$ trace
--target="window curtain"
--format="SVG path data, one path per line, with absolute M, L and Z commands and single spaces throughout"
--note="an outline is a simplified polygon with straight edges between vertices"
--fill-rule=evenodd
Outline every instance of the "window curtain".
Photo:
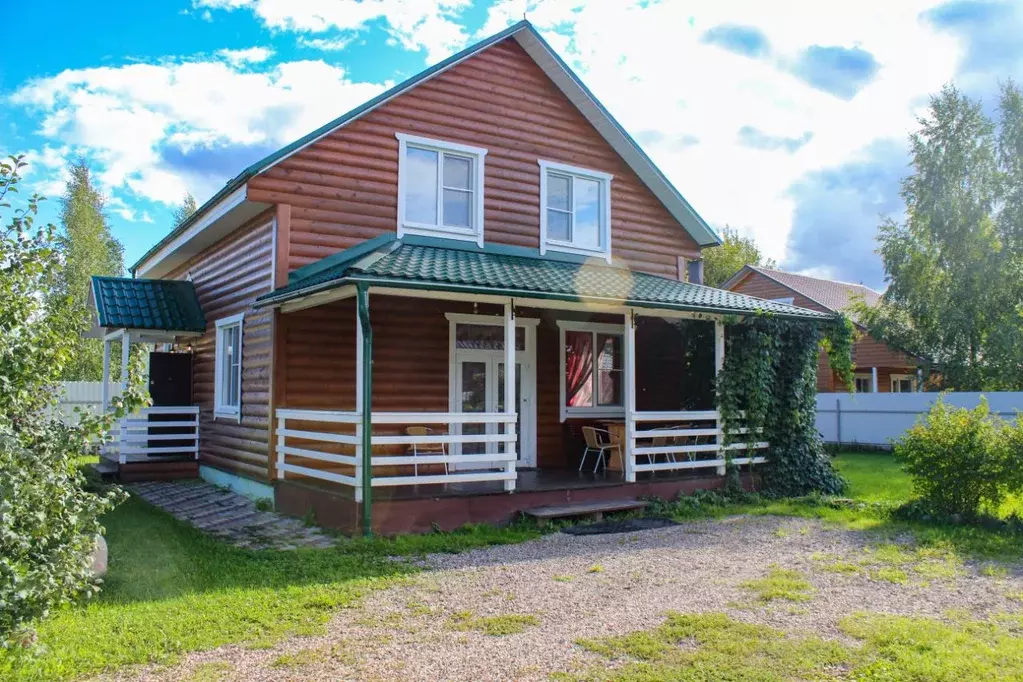
M 566 405 L 572 407 L 588 407 L 593 405 L 593 335 L 588 332 L 566 332 Z

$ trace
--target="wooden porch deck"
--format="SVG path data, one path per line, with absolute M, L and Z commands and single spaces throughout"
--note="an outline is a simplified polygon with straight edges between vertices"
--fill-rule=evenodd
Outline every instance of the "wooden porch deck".
M 719 488 L 723 483 L 722 477 L 701 472 L 647 472 L 639 474 L 635 483 L 627 483 L 621 473 L 613 472 L 595 474 L 563 470 L 535 469 L 519 470 L 515 492 L 504 492 L 502 482 L 497 481 L 375 488 L 373 492 L 373 529 L 375 533 L 389 535 L 430 531 L 435 528 L 453 530 L 468 523 L 505 523 L 516 519 L 522 510 L 533 507 L 637 498 L 649 496 L 670 499 L 680 494 L 690 494 L 698 490 Z M 352 534 L 358 533 L 362 506 L 354 500 L 351 488 L 311 479 L 277 481 L 275 485 L 276 510 L 295 516 L 306 516 L 311 510 L 317 524 Z

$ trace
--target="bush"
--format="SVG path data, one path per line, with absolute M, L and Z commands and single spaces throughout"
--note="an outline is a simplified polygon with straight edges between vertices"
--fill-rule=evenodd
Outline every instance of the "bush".
M 114 413 L 98 417 L 83 416 L 76 426 L 67 426 L 51 415 L 57 398 L 56 383 L 87 320 L 64 299 L 49 296 L 62 264 L 52 225 L 39 229 L 32 227 L 40 198 L 32 196 L 24 209 L 14 212 L 8 225 L 0 227 L 0 648 L 29 645 L 34 640 L 29 625 L 55 607 L 96 591 L 98 583 L 89 575 L 94 536 L 102 531 L 98 518 L 121 497 L 116 489 L 101 494 L 87 491 L 85 479 L 76 464 L 109 429 L 111 421 L 144 404 L 141 381 L 142 357 L 133 357 L 129 390 L 116 400 Z M 10 163 L 0 163 L 0 211 L 11 208 L 4 198 L 16 193 L 22 161 L 15 157 Z
M 911 477 L 918 506 L 937 515 L 962 515 L 976 519 L 984 509 L 995 511 L 1008 493 L 1019 489 L 1023 428 L 1008 423 L 991 414 L 986 400 L 973 410 L 948 406 L 940 398 L 925 418 L 912 427 L 894 447 L 894 454 Z

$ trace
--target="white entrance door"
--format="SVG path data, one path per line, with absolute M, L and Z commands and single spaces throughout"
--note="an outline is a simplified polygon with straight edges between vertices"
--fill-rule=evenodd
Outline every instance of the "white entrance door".
M 503 352 L 482 351 L 465 351 L 458 353 L 456 364 L 456 384 L 459 403 L 454 412 L 504 412 L 504 362 Z M 516 362 L 516 395 L 518 400 L 516 434 L 517 467 L 522 468 L 536 467 L 535 434 L 535 413 L 532 408 L 532 389 L 535 382 L 531 365 L 521 362 Z M 505 443 L 468 443 L 455 450 L 455 454 L 479 454 L 504 451 Z M 461 434 L 504 433 L 504 425 L 488 424 L 463 424 L 461 428 Z M 454 468 L 461 469 L 479 468 L 479 464 L 467 463 Z

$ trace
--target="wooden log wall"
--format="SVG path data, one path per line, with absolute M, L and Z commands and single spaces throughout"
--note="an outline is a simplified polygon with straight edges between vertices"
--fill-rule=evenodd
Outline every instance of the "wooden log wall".
M 484 188 L 485 241 L 537 248 L 539 244 L 539 158 L 614 174 L 611 195 L 613 257 L 638 270 L 677 279 L 678 257 L 697 258 L 700 248 L 639 179 L 513 39 L 509 38 L 401 95 L 248 181 L 249 200 L 291 205 L 289 249 L 282 250 L 290 271 L 375 236 L 397 230 L 398 131 L 487 148 Z
M 904 373 L 915 374 L 916 366 L 915 359 L 874 339 L 859 329 L 852 351 L 852 358 L 855 365 L 863 371 L 869 372 L 871 367 L 879 367 L 878 391 L 883 392 L 890 392 L 890 375 Z M 749 272 L 741 280 L 731 287 L 732 291 L 768 300 L 792 297 L 794 305 L 821 312 L 832 311 L 811 299 L 759 273 Z M 826 354 L 822 351 L 818 356 L 817 392 L 845 391 L 845 387 L 837 378 L 828 361 Z
M 271 290 L 272 250 L 272 214 L 267 212 L 170 273 L 168 279 L 192 279 L 207 322 L 207 330 L 203 337 L 189 341 L 194 353 L 193 372 L 193 400 L 200 408 L 200 463 L 261 480 L 267 479 L 270 417 L 270 387 L 272 360 L 272 310 L 253 311 L 252 306 L 257 297 Z M 214 418 L 214 393 L 216 320 L 243 312 L 241 419 Z

